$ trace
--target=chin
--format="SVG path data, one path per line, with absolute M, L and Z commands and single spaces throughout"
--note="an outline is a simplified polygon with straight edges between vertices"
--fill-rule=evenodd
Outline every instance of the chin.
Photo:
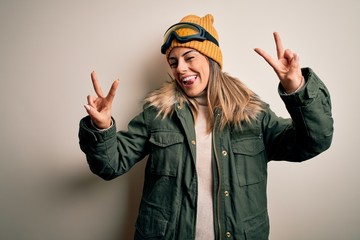
M 199 94 L 197 93 L 192 91 L 188 91 L 184 90 L 185 94 L 189 97 L 195 97 Z

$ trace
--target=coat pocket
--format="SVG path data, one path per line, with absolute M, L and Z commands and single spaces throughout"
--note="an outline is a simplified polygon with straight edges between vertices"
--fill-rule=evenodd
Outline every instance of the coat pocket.
M 167 221 L 153 215 L 146 214 L 140 214 L 138 217 L 136 224 L 136 229 L 135 240 L 150 239 L 164 239 L 165 234 L 167 225 Z
M 233 154 L 234 154 L 236 169 L 240 186 L 251 185 L 263 181 L 266 177 L 267 173 L 266 162 L 266 157 L 264 144 L 260 134 L 259 136 L 255 136 L 243 138 L 236 139 L 231 142 Z
M 181 133 L 175 132 L 167 132 L 155 132 L 151 134 L 149 141 L 152 145 L 151 154 L 149 157 L 150 165 L 150 172 L 157 175 L 174 176 L 174 178 L 177 174 L 178 166 L 179 162 L 182 157 L 184 137 Z
M 268 240 L 269 234 L 269 220 L 267 211 L 265 211 L 255 216 L 244 221 L 245 228 L 245 232 L 246 240 Z
M 175 201 L 177 201 L 177 193 L 179 188 L 177 186 L 177 175 L 178 167 L 182 160 L 184 144 L 183 145 L 184 138 L 182 134 L 178 132 L 166 131 L 158 131 L 153 133 L 150 138 L 151 148 L 151 153 L 148 159 L 145 178 L 143 194 L 143 199 L 155 206 L 168 209 L 172 208 Z

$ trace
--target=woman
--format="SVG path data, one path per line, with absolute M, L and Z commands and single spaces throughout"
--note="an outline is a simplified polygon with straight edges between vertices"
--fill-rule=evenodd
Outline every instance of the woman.
M 103 94 L 94 72 L 92 74 L 92 80 L 97 97 L 88 96 L 88 104 L 84 106 L 89 115 L 81 120 L 79 134 L 81 150 L 85 153 L 91 170 L 104 179 L 109 180 L 126 173 L 139 161 L 148 155 L 143 193 L 136 226 L 135 239 L 223 239 L 230 238 L 238 240 L 247 239 L 268 239 L 269 227 L 266 192 L 267 174 L 267 163 L 271 160 L 282 160 L 298 162 L 312 158 L 328 148 L 332 141 L 333 124 L 329 91 L 312 70 L 307 68 L 300 69 L 298 56 L 290 50 L 283 49 L 279 35 L 274 33 L 278 59 L 276 60 L 260 49 L 254 50 L 265 59 L 275 71 L 280 81 L 279 92 L 290 114 L 291 119 L 278 118 L 259 97 L 238 80 L 221 71 L 222 67 L 222 57 L 212 15 L 201 17 L 189 15 L 166 31 L 161 51 L 166 56 L 174 79 L 150 94 L 146 99 L 143 111 L 130 122 L 127 131 L 116 132 L 115 123 L 111 115 L 111 106 L 119 81 L 114 81 L 107 97 Z

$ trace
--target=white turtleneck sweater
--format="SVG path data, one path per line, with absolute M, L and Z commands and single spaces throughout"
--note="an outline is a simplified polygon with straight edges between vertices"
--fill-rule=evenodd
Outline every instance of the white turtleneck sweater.
M 196 167 L 198 183 L 198 201 L 197 208 L 196 231 L 196 240 L 207 240 L 214 239 L 213 203 L 213 177 L 211 156 L 212 152 L 211 147 L 212 145 L 211 140 L 212 138 L 211 133 L 207 133 L 207 118 L 208 108 L 206 104 L 200 105 L 199 103 L 199 110 L 197 120 L 195 124 L 196 140 Z

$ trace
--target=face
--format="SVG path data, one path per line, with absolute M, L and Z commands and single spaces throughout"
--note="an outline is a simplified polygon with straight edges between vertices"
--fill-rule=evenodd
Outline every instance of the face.
M 172 71 L 173 76 L 178 83 L 184 91 L 189 97 L 196 97 L 206 93 L 207 86 L 209 81 L 210 68 L 208 58 L 203 55 L 199 52 L 193 49 L 189 48 L 180 47 L 176 47 L 170 51 L 168 61 L 169 65 Z

